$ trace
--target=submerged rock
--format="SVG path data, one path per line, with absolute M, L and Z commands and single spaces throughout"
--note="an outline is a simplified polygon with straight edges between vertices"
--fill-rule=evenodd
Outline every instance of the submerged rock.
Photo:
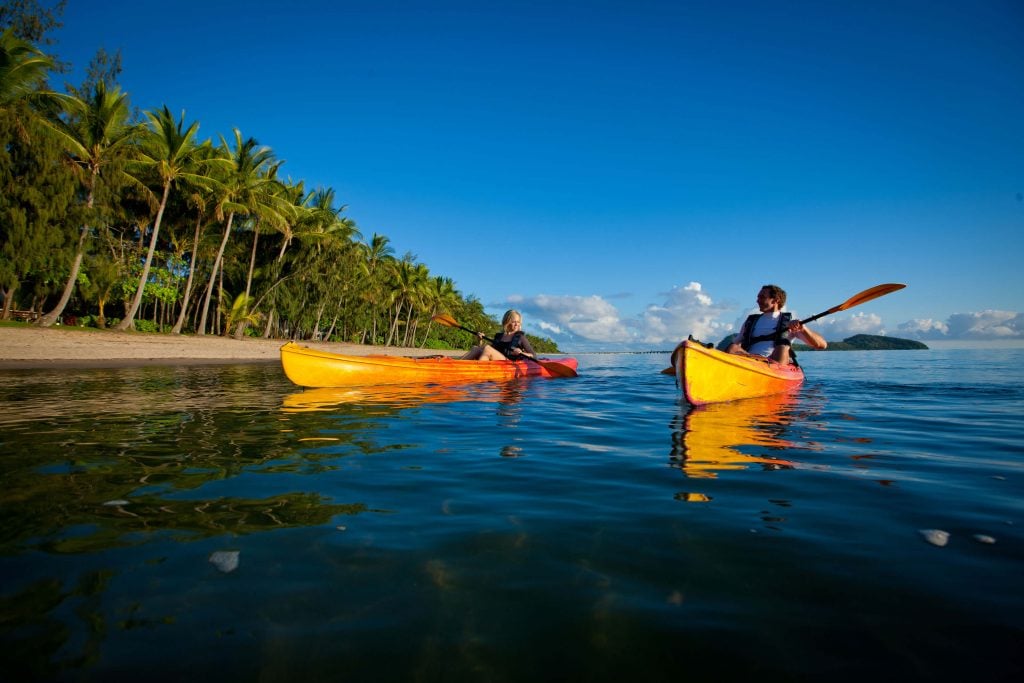
M 217 569 L 223 573 L 229 573 L 237 569 L 239 564 L 240 551 L 214 551 L 209 558 L 209 562 L 214 565 Z
M 977 541 L 986 544 L 995 544 L 997 540 L 993 537 L 988 535 L 980 534 L 976 534 L 972 537 Z
M 936 529 L 925 529 L 920 531 L 920 532 L 927 542 L 938 547 L 943 547 L 947 545 L 950 535 L 948 532 Z

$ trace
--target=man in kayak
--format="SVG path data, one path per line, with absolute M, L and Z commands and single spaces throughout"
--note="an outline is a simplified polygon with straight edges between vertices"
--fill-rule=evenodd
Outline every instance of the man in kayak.
M 757 295 L 757 303 L 760 313 L 749 316 L 727 349 L 729 353 L 748 355 L 757 355 L 769 358 L 782 364 L 788 364 L 792 362 L 790 345 L 793 339 L 798 339 L 815 349 L 822 350 L 827 347 L 827 343 L 823 337 L 802 325 L 799 320 L 793 320 L 790 313 L 781 311 L 786 301 L 786 292 L 776 285 L 764 285 Z
M 462 358 L 466 360 L 479 360 L 483 361 L 502 360 L 525 360 L 525 356 L 536 360 L 535 353 L 525 334 L 521 329 L 522 322 L 521 313 L 511 308 L 504 315 L 502 321 L 502 330 L 494 335 L 494 341 L 490 344 L 483 344 L 484 338 L 483 333 L 478 333 L 480 345 L 472 347 Z

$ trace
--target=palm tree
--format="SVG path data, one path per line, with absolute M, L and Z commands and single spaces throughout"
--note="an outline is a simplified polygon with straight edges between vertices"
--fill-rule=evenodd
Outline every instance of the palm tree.
M 310 216 L 305 229 L 299 237 L 312 245 L 324 264 L 321 268 L 323 274 L 317 280 L 323 310 L 329 310 L 332 318 L 326 337 L 332 334 L 344 312 L 344 303 L 346 296 L 353 288 L 357 255 L 355 239 L 361 237 L 353 220 L 340 215 L 346 207 L 334 208 L 334 189 L 319 188 L 310 195 Z
M 198 163 L 208 170 L 204 175 L 204 183 L 192 188 L 186 199 L 187 203 L 195 209 L 195 226 L 187 277 L 178 317 L 171 331 L 172 334 L 181 334 L 186 319 L 194 283 L 199 267 L 199 251 L 204 229 L 214 218 L 208 207 L 217 193 L 216 188 L 221 184 L 217 177 L 221 170 L 216 163 L 223 160 L 208 140 L 196 149 L 194 155 Z
M 158 112 L 146 112 L 149 127 L 142 137 L 137 165 L 142 171 L 151 173 L 159 179 L 161 191 L 147 254 L 134 298 L 120 323 L 115 328 L 119 330 L 125 330 L 133 327 L 135 316 L 141 304 L 169 195 L 175 182 L 186 181 L 201 186 L 209 182 L 209 178 L 203 175 L 201 165 L 195 157 L 197 147 L 195 138 L 199 125 L 197 121 L 185 128 L 185 112 L 177 121 L 165 104 Z
M 426 299 L 430 312 L 427 329 L 424 335 L 421 348 L 425 346 L 428 339 L 433 322 L 433 316 L 441 311 L 453 309 L 459 300 L 459 293 L 450 277 L 436 276 L 427 284 Z
M 416 264 L 414 258 L 411 254 L 407 254 L 399 261 L 395 262 L 391 268 L 392 290 L 388 299 L 394 306 L 394 315 L 385 345 L 389 347 L 396 338 L 397 329 L 401 321 L 402 311 L 406 309 L 406 328 L 403 338 L 402 345 L 407 345 L 413 312 L 420 298 L 420 293 L 429 275 L 427 268 L 421 264 Z
M 0 33 L 0 108 L 6 109 L 22 101 L 37 101 L 41 98 L 56 95 L 42 89 L 49 71 L 54 68 L 53 60 L 28 41 L 22 40 L 15 35 L 13 27 Z
M 311 210 L 307 204 L 312 193 L 307 194 L 302 181 L 294 183 L 290 180 L 286 182 L 280 182 L 276 192 L 278 208 L 281 220 L 275 223 L 274 227 L 281 235 L 281 245 L 274 263 L 268 264 L 267 272 L 269 284 L 263 294 L 254 305 L 254 309 L 269 297 L 270 309 L 266 316 L 266 323 L 263 333 L 263 338 L 269 338 L 277 315 L 278 294 L 271 296 L 276 289 L 290 275 L 284 274 L 287 269 L 284 260 L 286 251 L 308 220 Z
M 222 263 L 224 253 L 236 214 L 249 215 L 255 212 L 259 195 L 266 191 L 271 182 L 265 174 L 274 163 L 274 153 L 267 147 L 260 147 L 254 138 L 243 139 L 239 129 L 234 129 L 235 146 L 231 149 L 222 136 L 221 152 L 230 165 L 228 173 L 217 202 L 219 214 L 226 216 L 224 233 L 210 274 L 198 327 L 197 334 L 202 335 L 206 333 L 206 325 L 211 297 Z
M 57 66 L 55 60 L 44 53 L 31 43 L 18 37 L 12 27 L 0 33 L 0 110 L 12 110 L 25 103 L 38 110 L 54 112 L 69 104 L 73 98 L 49 90 L 46 86 L 47 74 Z M 21 113 L 35 119 L 36 112 L 32 110 L 21 110 Z M 21 137 L 27 140 L 27 132 L 22 124 L 19 130 Z
M 127 155 L 140 130 L 129 122 L 128 96 L 116 88 L 109 92 L 104 82 L 100 81 L 94 87 L 87 100 L 72 97 L 67 99 L 71 109 L 69 119 L 55 119 L 48 124 L 58 135 L 70 153 L 86 192 L 85 207 L 91 212 L 101 171 Z M 79 240 L 68 278 L 58 304 L 37 322 L 42 326 L 50 326 L 60 317 L 71 296 L 78 276 L 91 228 L 86 220 L 80 229 Z M 132 180 L 125 172 L 119 171 L 121 179 Z
M 431 278 L 428 267 L 424 264 L 419 263 L 414 266 L 413 274 L 414 280 L 414 286 L 409 296 L 409 304 L 407 308 L 406 325 L 402 346 L 410 347 L 415 345 L 415 336 L 418 329 L 419 319 L 419 313 L 425 309 L 430 295 Z
M 366 279 L 366 285 L 363 291 L 363 299 L 370 307 L 372 330 L 364 329 L 362 337 L 362 343 L 366 343 L 367 333 L 370 332 L 370 343 L 376 343 L 378 318 L 377 313 L 373 306 L 383 299 L 384 285 L 384 278 L 388 269 L 387 267 L 394 259 L 394 250 L 389 244 L 389 240 L 386 236 L 374 233 L 369 243 L 360 245 L 363 253 L 362 273 Z
M 285 220 L 280 225 L 276 226 L 283 237 L 276 261 L 279 264 L 284 258 L 286 251 L 291 244 L 301 226 L 306 220 L 310 212 L 308 202 L 311 193 L 307 194 L 302 181 L 295 183 L 289 181 L 281 184 L 279 192 L 282 208 L 282 215 Z
M 244 295 L 241 299 L 242 305 L 249 307 L 255 299 L 251 295 L 253 278 L 256 267 L 258 241 L 262 224 L 267 223 L 275 229 L 280 230 L 289 224 L 289 217 L 293 212 L 293 205 L 289 202 L 285 184 L 277 180 L 276 173 L 282 162 L 272 163 L 266 172 L 266 179 L 271 182 L 254 196 L 252 227 L 253 239 Z M 241 340 L 248 325 L 257 319 L 253 311 L 247 308 L 242 315 L 235 317 L 237 324 L 234 337 Z M 225 335 L 229 332 L 230 326 L 226 326 Z
M 310 223 L 310 231 L 321 233 L 329 233 L 336 238 L 348 241 L 361 238 L 354 221 L 341 215 L 347 209 L 345 205 L 335 208 L 334 203 L 336 196 L 334 188 L 324 188 L 320 187 L 308 194 L 305 202 L 311 208 Z

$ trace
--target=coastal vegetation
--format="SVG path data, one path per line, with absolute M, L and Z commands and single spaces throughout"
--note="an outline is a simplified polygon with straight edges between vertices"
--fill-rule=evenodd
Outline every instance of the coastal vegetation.
M 58 94 L 49 83 L 68 67 L 44 51 L 47 31 L 59 26 L 63 2 L 48 11 L 31 0 L 19 0 L 0 9 L 0 320 L 27 319 L 45 327 L 59 323 L 142 331 L 325 340 L 404 347 L 465 348 L 473 340 L 467 333 L 432 323 L 431 316 L 447 312 L 465 326 L 491 333 L 500 326 L 474 296 L 461 293 L 452 278 L 434 273 L 410 251 L 400 255 L 386 235 L 358 226 L 332 187 L 310 184 L 287 175 L 272 148 L 237 129 L 202 140 L 198 122 L 164 104 L 140 112 L 117 84 L 121 57 L 99 50 L 87 69 L 85 82 Z M 553 340 L 529 337 L 538 352 L 558 351 Z

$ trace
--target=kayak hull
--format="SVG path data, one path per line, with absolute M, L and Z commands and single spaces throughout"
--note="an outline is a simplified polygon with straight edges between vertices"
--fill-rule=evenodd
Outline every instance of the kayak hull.
M 688 340 L 682 344 L 682 363 L 677 373 L 687 401 L 693 405 L 702 405 L 777 394 L 793 390 L 804 382 L 804 372 L 796 365 L 782 365 L 766 358 L 738 355 L 707 348 L 699 343 Z
M 552 377 L 556 376 L 540 364 L 530 361 L 475 361 L 438 357 L 413 358 L 381 355 L 351 356 L 312 349 L 289 342 L 280 348 L 282 368 L 289 380 L 300 386 L 317 388 L 395 384 L 434 383 L 458 383 L 507 380 L 525 377 Z M 576 371 L 577 360 L 573 358 L 556 359 L 544 359 L 545 363 L 556 363 Z

